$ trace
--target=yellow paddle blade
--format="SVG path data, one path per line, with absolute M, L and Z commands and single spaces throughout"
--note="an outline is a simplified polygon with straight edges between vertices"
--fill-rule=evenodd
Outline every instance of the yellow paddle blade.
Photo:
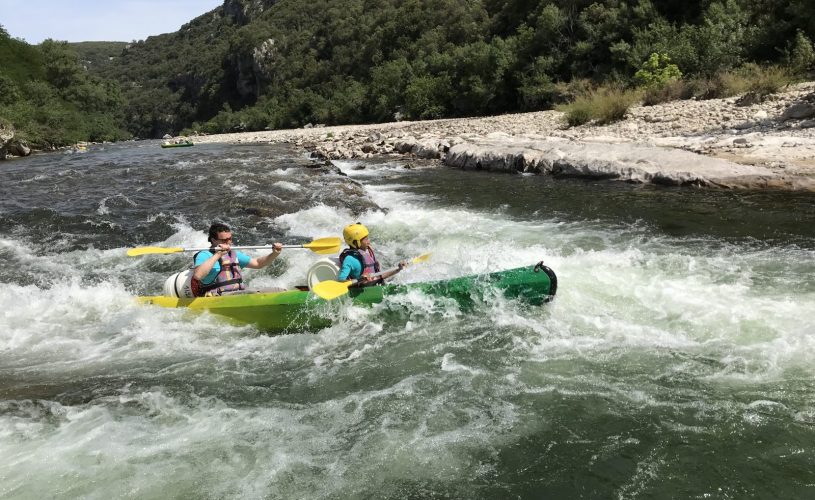
M 305 248 L 309 249 L 318 254 L 331 254 L 339 252 L 341 245 L 341 240 L 337 237 L 330 237 L 326 238 L 321 238 L 306 244 L 302 245 Z
M 132 257 L 137 256 L 152 254 L 166 254 L 183 252 L 185 248 L 175 247 L 139 247 L 127 250 L 127 255 Z
M 348 293 L 350 285 L 354 282 L 350 281 L 342 282 L 330 280 L 318 282 L 311 290 L 314 294 L 326 300 L 332 300 Z
M 411 259 L 410 263 L 414 264 L 422 262 L 426 262 L 430 258 L 432 254 L 431 253 L 427 253 L 416 257 L 412 259 Z

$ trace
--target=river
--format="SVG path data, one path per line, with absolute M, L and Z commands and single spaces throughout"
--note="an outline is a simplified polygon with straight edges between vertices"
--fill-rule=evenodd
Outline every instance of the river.
M 41 155 L 3 163 L 0 190 L 0 283 L 0 498 L 39 498 L 812 498 L 815 490 L 815 198 L 812 194 L 714 191 L 452 170 L 396 161 L 336 162 L 347 177 L 313 165 L 302 153 L 281 145 L 209 145 L 163 150 L 154 141 L 91 147 L 87 153 Z M 411 293 L 368 308 L 339 302 L 335 325 L 317 332 L 272 336 L 210 316 L 136 305 L 134 296 L 160 293 L 165 277 L 189 265 L 189 253 L 128 258 L 125 250 L 139 245 L 206 246 L 205 228 L 216 218 L 233 225 L 237 244 L 298 243 L 336 234 L 349 222 L 364 222 L 385 265 L 431 251 L 431 260 L 401 272 L 398 282 L 425 281 L 520 266 L 543 260 L 559 275 L 558 297 L 540 308 L 494 297 L 465 312 L 453 303 Z M 252 287 L 300 285 L 315 254 L 288 248 L 270 268 L 246 273 Z

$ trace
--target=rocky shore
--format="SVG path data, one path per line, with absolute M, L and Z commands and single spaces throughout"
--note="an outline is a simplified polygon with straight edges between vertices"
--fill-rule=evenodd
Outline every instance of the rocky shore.
M 610 179 L 630 182 L 729 188 L 800 190 L 815 191 L 815 81 L 792 86 L 756 104 L 741 105 L 738 97 L 703 101 L 689 100 L 631 108 L 625 120 L 604 126 L 588 125 L 568 128 L 561 112 L 547 111 L 487 117 L 329 127 L 309 127 L 300 129 L 213 135 L 197 137 L 196 142 L 248 143 L 287 142 L 310 151 L 318 158 L 329 160 L 389 155 L 436 159 L 443 165 L 464 169 L 538 173 L 550 175 Z

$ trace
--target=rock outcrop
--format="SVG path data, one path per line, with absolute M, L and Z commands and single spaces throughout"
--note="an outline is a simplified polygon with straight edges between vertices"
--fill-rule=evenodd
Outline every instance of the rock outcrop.
M 15 137 L 15 131 L 11 126 L 0 123 L 0 160 L 4 160 L 11 156 L 27 156 L 31 154 L 31 150 L 27 143 Z

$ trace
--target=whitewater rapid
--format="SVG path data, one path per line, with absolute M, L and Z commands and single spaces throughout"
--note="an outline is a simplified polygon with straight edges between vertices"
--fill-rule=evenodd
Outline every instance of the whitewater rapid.
M 511 200 L 488 210 L 425 192 L 420 185 L 435 182 L 433 169 L 407 170 L 385 160 L 356 171 L 354 161 L 338 164 L 377 206 L 360 210 L 330 203 L 330 193 L 318 192 L 312 203 L 286 213 L 262 215 L 248 234 L 299 241 L 339 234 L 344 224 L 359 221 L 368 226 L 380 259 L 386 264 L 429 252 L 432 259 L 398 274 L 398 282 L 435 280 L 544 262 L 558 274 L 558 295 L 553 303 L 534 308 L 489 293 L 474 311 L 463 311 L 453 302 L 411 293 L 368 308 L 338 303 L 336 324 L 315 334 L 265 335 L 249 326 L 234 326 L 212 315 L 138 306 L 134 296 L 161 292 L 162 278 L 187 266 L 189 255 L 128 258 L 124 251 L 137 244 L 193 247 L 207 244 L 203 229 L 183 215 L 172 218 L 168 237 L 111 248 L 46 248 L 17 226 L 0 238 L 0 256 L 14 266 L 0 289 L 0 498 L 210 497 L 273 498 L 450 497 L 489 498 L 549 496 L 652 497 L 677 492 L 726 496 L 769 491 L 752 473 L 776 478 L 811 461 L 815 432 L 815 337 L 815 246 L 666 234 L 644 221 L 610 221 L 549 212 L 543 199 L 535 212 L 514 211 Z M 300 285 L 316 255 L 288 248 L 271 269 L 246 273 L 252 287 Z M 123 192 L 95 199 L 96 217 L 105 217 L 111 207 L 127 211 L 132 198 Z M 293 168 L 264 180 L 284 192 L 306 191 Z M 799 468 L 800 478 L 777 490 L 794 496 L 808 490 L 812 473 Z M 706 453 L 728 458 L 704 467 Z M 252 192 L 249 179 L 235 190 Z

